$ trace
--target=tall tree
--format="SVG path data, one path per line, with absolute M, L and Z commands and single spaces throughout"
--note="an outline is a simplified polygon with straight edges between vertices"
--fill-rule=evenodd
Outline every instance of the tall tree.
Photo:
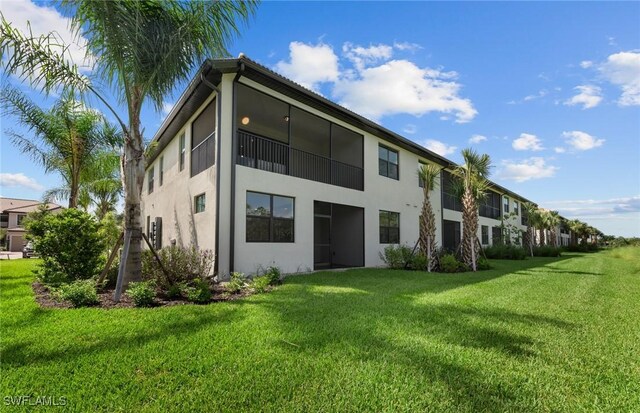
M 111 85 L 126 108 L 128 118 L 125 122 L 88 76 L 81 75 L 76 67 L 68 62 L 63 55 L 54 49 L 60 41 L 55 34 L 36 38 L 22 34 L 2 18 L 0 51 L 5 58 L 2 63 L 8 72 L 16 74 L 47 91 L 64 84 L 92 93 L 112 111 L 122 129 L 125 143 L 122 163 L 125 210 L 125 228 L 132 235 L 126 264 L 125 285 L 130 281 L 141 279 L 141 218 L 140 203 L 145 164 L 145 157 L 140 115 L 143 104 L 149 99 L 159 109 L 176 84 L 187 79 L 193 68 L 207 58 L 228 56 L 228 45 L 239 32 L 238 22 L 246 22 L 256 9 L 257 1 L 196 1 L 118 0 L 105 1 L 83 0 L 78 1 L 62 0 L 62 6 L 72 18 L 73 28 L 87 40 L 88 54 L 94 59 L 96 75 Z
M 477 247 L 478 213 L 478 203 L 484 197 L 489 185 L 488 177 L 491 164 L 490 157 L 486 154 L 480 155 L 472 149 L 462 149 L 461 154 L 464 161 L 463 165 L 459 166 L 456 170 L 462 190 L 462 196 L 461 200 L 462 206 L 463 230 L 462 237 L 462 256 L 463 262 L 469 266 L 473 271 L 477 271 L 477 260 L 479 252 Z
M 44 198 L 69 199 L 68 208 L 77 208 L 82 185 L 88 182 L 88 176 L 98 176 L 96 169 L 100 153 L 114 150 L 120 143 L 120 136 L 114 128 L 110 126 L 100 113 L 86 107 L 78 101 L 72 90 L 66 90 L 49 110 L 42 109 L 18 89 L 6 86 L 0 94 L 0 101 L 6 114 L 15 116 L 20 123 L 28 128 L 27 135 L 10 130 L 6 131 L 12 142 L 24 153 L 30 155 L 33 160 L 43 166 L 46 172 L 58 172 L 63 179 L 64 186 L 47 191 Z
M 561 223 L 561 219 L 558 211 L 552 210 L 547 211 L 547 218 L 548 226 L 550 233 L 550 245 L 557 248 L 557 231 L 558 227 Z
M 427 269 L 429 273 L 434 267 L 434 258 L 437 245 L 435 238 L 436 224 L 435 216 L 430 199 L 430 194 L 435 188 L 437 179 L 440 175 L 440 168 L 433 164 L 424 164 L 418 170 L 418 174 L 423 186 L 423 201 L 421 213 L 419 219 L 420 231 L 419 236 L 420 250 L 428 259 Z
M 527 236 L 530 250 L 530 254 L 533 258 L 533 248 L 535 244 L 536 230 L 539 226 L 541 221 L 540 212 L 537 206 L 529 202 L 525 202 L 527 203 L 523 203 L 523 210 L 527 217 Z

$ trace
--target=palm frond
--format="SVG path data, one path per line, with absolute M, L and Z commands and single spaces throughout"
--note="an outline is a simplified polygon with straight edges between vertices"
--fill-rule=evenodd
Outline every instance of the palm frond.
M 441 168 L 438 165 L 430 164 L 422 164 L 419 168 L 417 172 L 420 179 L 423 182 L 425 189 L 431 191 L 435 189 L 437 181 L 437 179 L 440 175 Z

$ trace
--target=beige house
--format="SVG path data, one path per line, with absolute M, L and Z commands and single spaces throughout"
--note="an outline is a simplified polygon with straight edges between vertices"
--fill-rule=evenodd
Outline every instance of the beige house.
M 22 250 L 26 243 L 25 234 L 26 232 L 22 225 L 22 223 L 27 214 L 38 209 L 42 203 L 36 200 L 20 199 L 0 197 L 0 227 L 7 230 L 6 238 L 4 242 L 7 251 L 17 252 Z M 49 203 L 45 205 L 49 211 L 62 210 L 61 206 L 53 203 Z
M 430 196 L 438 224 L 436 236 L 440 245 L 455 251 L 460 241 L 462 221 L 459 203 L 452 194 L 451 176 L 455 163 L 289 80 L 241 55 L 238 59 L 206 61 L 154 136 L 156 147 L 148 160 L 142 198 L 142 211 L 147 231 L 157 246 L 194 244 L 215 251 L 217 272 L 223 280 L 232 271 L 254 273 L 261 267 L 276 265 L 288 273 L 321 268 L 382 266 L 380 254 L 388 244 L 415 245 L 419 236 L 418 222 L 423 196 L 417 173 L 420 163 L 434 163 L 442 168 L 440 184 Z M 526 199 L 495 183 L 480 210 L 478 237 L 486 246 L 504 237 L 501 217 L 510 212 L 512 228 L 526 229 L 521 205 Z

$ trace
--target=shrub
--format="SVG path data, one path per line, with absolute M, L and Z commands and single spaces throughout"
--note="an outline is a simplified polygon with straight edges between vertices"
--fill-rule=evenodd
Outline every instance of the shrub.
M 233 272 L 230 277 L 230 281 L 226 285 L 226 291 L 231 294 L 235 294 L 241 292 L 247 285 L 246 276 L 242 273 L 237 272 Z
M 206 281 L 200 279 L 193 282 L 193 286 L 185 286 L 182 291 L 188 301 L 196 303 L 203 304 L 207 303 L 211 301 L 212 295 L 209 285 Z
M 538 247 L 534 247 L 533 250 L 533 255 L 539 257 L 560 257 L 561 255 L 561 248 L 557 247 L 549 246 L 542 246 Z
M 598 246 L 594 244 L 586 243 L 580 243 L 582 244 L 570 245 L 563 248 L 568 252 L 595 252 L 599 250 Z
M 268 278 L 268 285 L 276 285 L 280 283 L 281 281 L 281 270 L 277 267 L 273 266 L 269 266 L 263 275 Z
M 144 281 L 142 282 L 133 282 L 129 283 L 126 293 L 132 300 L 136 307 L 149 307 L 153 305 L 156 294 L 155 291 L 155 286 L 153 282 L 149 281 Z
M 91 215 L 76 209 L 68 209 L 58 214 L 45 214 L 41 218 L 29 220 L 26 225 L 36 250 L 42 259 L 37 272 L 42 282 L 51 286 L 94 277 L 102 269 L 103 261 L 101 255 L 104 248 L 104 243 L 98 232 L 99 224 Z
M 165 274 L 150 250 L 145 250 L 142 259 L 142 275 L 144 280 L 153 280 L 162 291 L 169 291 L 173 287 L 183 283 L 191 285 L 197 280 L 201 280 L 209 276 L 213 262 L 213 253 L 209 250 L 200 250 L 193 246 L 187 248 L 176 246 L 169 246 L 158 251 L 158 254 L 167 274 Z
M 270 285 L 272 285 L 271 283 L 271 279 L 265 274 L 266 275 L 254 277 L 250 285 L 254 292 L 259 293 L 263 293 L 267 291 L 268 291 Z
M 527 253 L 523 247 L 514 245 L 506 244 L 498 244 L 484 248 L 484 252 L 487 258 L 492 259 L 503 259 L 518 260 L 522 260 L 526 258 Z
M 428 267 L 429 261 L 428 257 L 425 255 L 421 253 L 415 253 L 411 259 L 410 266 L 413 269 L 419 271 L 426 271 Z
M 380 257 L 390 269 L 403 269 L 409 264 L 411 260 L 412 250 L 408 246 L 404 245 L 389 245 L 384 249 L 384 253 L 380 253 Z
M 477 270 L 487 270 L 491 269 L 491 267 L 488 261 L 485 257 L 480 257 L 477 262 Z
M 460 263 L 453 254 L 446 254 L 441 256 L 439 262 L 441 272 L 450 273 L 454 273 L 460 271 L 461 266 Z
M 67 284 L 63 284 L 57 291 L 57 296 L 63 300 L 71 302 L 74 307 L 81 307 L 95 305 L 99 302 L 98 296 L 96 290 L 95 282 L 92 280 L 77 280 Z

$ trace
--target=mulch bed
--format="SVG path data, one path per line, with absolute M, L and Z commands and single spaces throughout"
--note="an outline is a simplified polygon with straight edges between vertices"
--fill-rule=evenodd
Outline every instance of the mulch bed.
M 36 302 L 43 308 L 74 308 L 71 304 L 65 301 L 57 301 L 52 297 L 51 290 L 46 286 L 36 281 L 31 285 L 35 294 Z M 116 303 L 113 299 L 114 293 L 114 289 L 106 289 L 98 292 L 99 303 L 96 307 L 107 309 L 112 308 L 130 308 L 135 306 L 130 298 L 124 293 L 121 296 L 120 302 Z M 212 287 L 212 299 L 210 303 L 235 300 L 249 296 L 253 294 L 251 291 L 246 290 L 236 294 L 227 294 L 225 288 L 221 285 L 217 284 Z M 154 307 L 161 307 L 178 305 L 193 304 L 198 305 L 184 299 L 171 299 L 159 295 L 156 297 Z

